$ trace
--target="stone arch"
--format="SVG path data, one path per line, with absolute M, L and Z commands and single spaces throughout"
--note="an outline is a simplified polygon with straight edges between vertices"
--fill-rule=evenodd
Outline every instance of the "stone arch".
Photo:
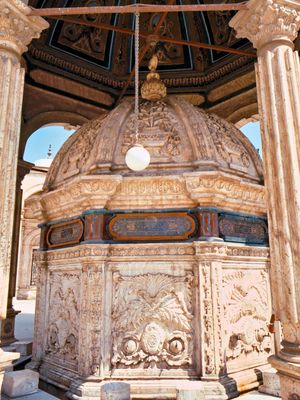
M 248 123 L 255 122 L 259 122 L 259 116 L 257 113 L 248 117 L 244 117 L 237 122 L 236 121 L 235 126 L 239 129 L 244 126 L 248 124 Z
M 234 123 L 235 125 L 240 121 L 244 119 L 246 120 L 250 118 L 254 115 L 258 115 L 258 106 L 257 102 L 253 102 L 255 103 L 250 103 L 242 107 L 240 107 L 234 111 L 228 116 L 227 120 L 230 122 Z
M 23 123 L 21 131 L 20 143 L 19 148 L 19 156 L 22 160 L 27 141 L 32 134 L 37 130 L 42 127 L 48 125 L 55 125 L 72 126 L 76 127 L 80 126 L 90 119 L 79 113 L 54 110 L 56 111 L 49 111 L 38 114 L 33 117 L 27 121 Z

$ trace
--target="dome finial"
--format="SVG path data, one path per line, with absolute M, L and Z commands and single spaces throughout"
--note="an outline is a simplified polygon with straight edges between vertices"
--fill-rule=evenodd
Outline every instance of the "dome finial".
M 148 100 L 153 101 L 157 101 L 162 99 L 167 96 L 167 92 L 165 84 L 161 81 L 160 76 L 156 71 L 158 64 L 158 58 L 155 53 L 151 58 L 148 67 L 151 73 L 148 73 L 146 82 L 144 82 L 141 88 L 141 94 L 142 98 Z

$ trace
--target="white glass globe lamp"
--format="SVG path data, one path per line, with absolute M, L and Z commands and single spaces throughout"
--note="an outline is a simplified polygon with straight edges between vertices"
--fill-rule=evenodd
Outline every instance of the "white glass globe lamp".
M 142 145 L 138 144 L 136 144 L 128 150 L 125 157 L 125 161 L 128 168 L 134 171 L 141 171 L 147 168 L 150 163 L 150 155 L 147 149 L 145 149 Z

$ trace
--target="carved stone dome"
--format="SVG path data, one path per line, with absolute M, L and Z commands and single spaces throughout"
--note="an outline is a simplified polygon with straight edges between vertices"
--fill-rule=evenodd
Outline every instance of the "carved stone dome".
M 254 183 L 262 183 L 262 163 L 255 149 L 246 137 L 232 124 L 214 115 L 208 114 L 179 97 L 169 96 L 163 100 L 155 102 L 143 100 L 140 105 L 140 137 L 139 141 L 151 153 L 151 165 L 141 173 L 130 172 L 125 164 L 125 155 L 127 151 L 134 143 L 135 138 L 134 125 L 134 99 L 127 99 L 106 116 L 96 119 L 85 124 L 67 140 L 56 156 L 49 170 L 45 184 L 44 189 L 49 190 L 54 189 L 64 182 L 78 175 L 105 174 L 156 176 L 168 174 L 179 175 L 185 172 L 200 171 L 221 171 Z

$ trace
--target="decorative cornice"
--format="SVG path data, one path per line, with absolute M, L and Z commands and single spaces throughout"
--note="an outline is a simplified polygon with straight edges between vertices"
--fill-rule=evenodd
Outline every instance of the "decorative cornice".
M 267 261 L 270 256 L 270 252 L 269 248 L 265 247 L 261 247 L 238 245 L 234 245 L 221 243 L 211 242 L 212 243 L 198 241 L 200 242 L 193 242 L 195 250 L 195 255 L 201 258 L 205 253 L 205 256 L 212 256 L 212 258 L 219 257 L 223 259 L 226 258 L 233 258 L 237 257 L 246 258 L 252 257 L 265 259 Z
M 119 175 L 110 176 L 105 176 L 92 177 L 88 176 L 80 176 L 65 184 L 57 190 L 48 192 L 41 195 L 41 203 L 46 215 L 52 220 L 61 218 L 62 216 L 69 217 L 79 214 L 88 209 L 99 208 L 104 208 L 108 200 L 112 197 L 116 190 L 122 179 Z
M 31 42 L 33 38 L 39 38 L 41 31 L 49 27 L 49 25 L 43 18 L 39 17 L 28 16 L 31 10 L 29 7 L 19 0 L 0 0 L 0 50 L 5 50 L 13 53 L 19 57 L 27 50 L 27 45 Z
M 189 208 L 198 206 L 205 207 L 217 207 L 229 211 L 236 211 L 255 216 L 262 216 L 266 214 L 265 190 L 264 186 L 245 181 L 231 175 L 217 171 L 208 172 L 200 171 L 198 172 L 184 173 L 182 177 L 174 175 L 145 177 L 123 177 L 119 175 L 102 175 L 78 176 L 65 183 L 58 189 L 34 196 L 26 204 L 27 208 L 26 215 L 30 218 L 35 218 L 40 221 L 53 221 L 78 215 L 87 210 L 104 208 L 117 210 L 128 209 L 134 210 L 153 209 Z
M 204 172 L 200 173 L 185 173 L 184 176 L 186 182 L 187 190 L 191 198 L 199 203 L 202 207 L 206 206 L 221 207 L 225 209 L 232 210 L 236 209 L 236 202 L 238 201 L 240 211 L 247 213 L 258 215 L 264 215 L 266 211 L 266 198 L 264 186 L 248 182 L 221 172 Z
M 299 1 L 291 0 L 250 0 L 248 4 L 249 9 L 246 11 L 241 11 L 236 14 L 230 22 L 230 26 L 234 28 L 238 38 L 248 38 L 253 44 L 258 49 L 267 44 L 279 40 L 287 40 L 292 42 L 297 36 L 300 26 L 300 5 Z
M 68 249 L 43 251 L 36 251 L 33 259 L 37 262 L 49 262 L 59 260 L 78 259 L 76 260 L 92 257 L 98 257 L 102 259 L 103 257 L 107 260 L 114 259 L 121 259 L 144 258 L 145 256 L 153 258 L 163 258 L 168 257 L 168 261 L 172 257 L 189 257 L 194 256 L 201 258 L 204 256 L 211 256 L 211 258 L 241 258 L 245 259 L 252 258 L 260 258 L 268 262 L 270 255 L 270 250 L 266 247 L 260 247 L 239 245 L 211 242 L 206 242 L 196 241 L 190 244 L 181 244 L 177 243 L 167 244 L 160 244 L 160 247 L 155 244 L 104 244 L 76 246 Z
M 122 89 L 127 85 L 127 81 L 111 77 L 111 75 L 102 74 L 86 67 L 81 66 L 76 63 L 66 60 L 41 48 L 34 46 L 29 46 L 29 53 L 32 58 L 32 64 L 36 60 L 61 69 L 68 72 L 97 83 L 106 85 L 115 89 Z M 195 75 L 182 77 L 174 77 L 167 79 L 161 79 L 164 84 L 169 88 L 184 87 L 194 87 L 203 86 L 215 82 L 238 69 L 254 62 L 252 58 L 242 56 L 235 60 L 227 63 L 216 69 L 203 75 L 199 75 L 199 73 L 195 73 Z M 129 87 L 134 88 L 134 84 L 132 81 Z

